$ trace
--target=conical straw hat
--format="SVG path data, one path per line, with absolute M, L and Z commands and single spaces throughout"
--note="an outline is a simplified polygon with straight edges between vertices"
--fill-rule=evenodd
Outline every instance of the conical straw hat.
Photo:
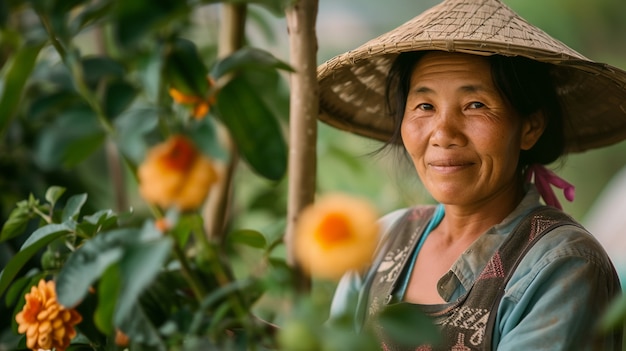
M 337 128 L 382 141 L 388 141 L 392 133 L 393 127 L 391 118 L 385 115 L 385 79 L 392 62 L 399 53 L 411 51 L 438 50 L 483 55 L 522 56 L 555 65 L 554 78 L 564 113 L 566 152 L 577 152 L 609 145 L 626 139 L 626 72 L 606 64 L 591 61 L 520 17 L 511 9 L 497 0 L 446 0 L 395 29 L 372 40 L 353 50 L 335 57 L 320 65 L 317 72 L 320 89 L 320 120 Z

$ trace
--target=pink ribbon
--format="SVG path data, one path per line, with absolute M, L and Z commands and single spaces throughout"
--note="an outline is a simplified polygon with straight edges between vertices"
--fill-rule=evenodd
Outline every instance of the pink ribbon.
M 573 185 L 561 178 L 541 164 L 534 164 L 529 166 L 526 175 L 526 181 L 530 182 L 534 176 L 534 182 L 539 192 L 546 204 L 562 210 L 562 207 L 550 185 L 555 186 L 563 190 L 564 197 L 570 202 L 574 200 L 575 188 Z

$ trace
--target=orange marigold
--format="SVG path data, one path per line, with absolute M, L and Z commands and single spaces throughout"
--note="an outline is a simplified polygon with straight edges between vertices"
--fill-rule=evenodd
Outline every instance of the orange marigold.
M 209 111 L 211 106 L 215 104 L 216 101 L 215 92 L 211 92 L 213 93 L 207 97 L 204 97 L 192 95 L 188 95 L 174 88 L 170 88 L 169 92 L 174 101 L 180 104 L 186 105 L 190 105 L 192 107 L 192 111 L 191 115 L 196 119 L 200 119 L 204 118 Z M 216 84 L 209 76 L 208 80 L 210 88 Z
M 165 208 L 175 206 L 183 210 L 192 210 L 201 206 L 206 198 L 211 186 L 216 182 L 217 176 L 212 161 L 201 153 L 190 140 L 183 136 L 176 135 L 148 151 L 147 157 L 138 169 L 139 191 L 142 197 L 149 202 Z
M 25 295 L 26 303 L 21 311 L 16 316 L 16 320 L 18 324 L 18 332 L 22 334 L 26 334 L 26 340 L 27 347 L 33 350 L 50 350 L 54 348 L 57 351 L 63 351 L 70 345 L 70 341 L 77 335 L 74 326 L 82 321 L 82 317 L 76 310 L 66 308 L 58 303 L 56 294 L 54 281 L 46 281 L 42 278 L 37 286 L 33 286 L 30 292 Z
M 379 228 L 377 212 L 369 202 L 363 199 L 341 194 L 330 194 L 322 197 L 313 204 L 303 210 L 296 225 L 295 256 L 304 269 L 314 276 L 327 279 L 337 279 L 350 270 L 363 268 L 370 263 L 378 241 Z

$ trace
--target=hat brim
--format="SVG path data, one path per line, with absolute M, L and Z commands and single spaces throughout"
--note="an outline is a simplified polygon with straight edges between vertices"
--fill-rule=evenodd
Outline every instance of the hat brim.
M 593 62 L 525 21 L 499 1 L 485 0 L 477 4 L 467 4 L 452 0 L 434 7 L 401 26 L 366 43 L 358 48 L 329 60 L 318 67 L 318 79 L 320 91 L 320 120 L 334 127 L 384 142 L 388 142 L 394 131 L 393 121 L 385 114 L 385 81 L 393 60 L 402 52 L 434 50 L 482 55 L 522 56 L 554 65 L 553 74 L 558 96 L 564 112 L 566 152 L 578 152 L 610 145 L 626 139 L 626 72 L 611 65 Z

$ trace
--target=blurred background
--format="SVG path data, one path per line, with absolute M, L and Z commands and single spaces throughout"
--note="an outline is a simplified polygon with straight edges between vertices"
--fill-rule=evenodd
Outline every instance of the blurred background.
M 137 196 L 136 185 L 126 170 L 111 157 L 111 151 L 103 147 L 88 155 L 74 155 L 76 162 L 62 163 L 55 158 L 54 146 L 65 139 L 46 138 L 54 113 L 34 104 L 20 112 L 22 125 L 13 126 L 0 142 L 0 217 L 5 220 L 17 201 L 24 199 L 30 192 L 41 199 L 47 186 L 60 185 L 68 188 L 68 194 L 87 192 L 89 196 L 86 210 L 133 207 L 139 213 L 145 209 Z M 397 208 L 432 201 L 419 182 L 411 165 L 392 154 L 371 154 L 382 145 L 377 142 L 335 130 L 320 122 L 318 144 L 318 193 L 340 191 L 362 196 L 371 200 L 383 214 Z M 565 210 L 588 227 L 605 246 L 622 272 L 626 260 L 626 185 L 626 141 L 606 148 L 568 156 L 552 168 L 576 187 L 576 200 L 571 204 L 559 195 Z M 506 4 L 532 23 L 587 57 L 626 70 L 626 0 L 503 0 Z M 320 0 L 317 19 L 318 65 L 332 57 L 357 47 L 366 41 L 394 28 L 439 2 L 434 0 Z M 255 228 L 269 236 L 283 233 L 286 208 L 287 178 L 273 183 L 257 177 L 243 164 L 237 170 L 233 206 L 232 228 Z M 246 35 L 250 45 L 269 51 L 283 61 L 289 61 L 287 25 L 284 17 L 258 5 L 251 5 Z M 209 4 L 198 9 L 187 26 L 188 35 L 209 58 L 215 51 L 215 38 L 219 27 L 220 5 Z M 84 55 L 97 51 L 102 44 L 88 30 L 76 40 Z M 21 243 L 0 243 L 0 269 L 4 266 Z M 10 54 L 6 38 L 0 37 L 0 68 Z M 1 11 L 12 1 L 0 0 L 0 16 L 10 22 L 18 17 Z M 55 73 L 42 68 L 34 71 L 32 80 L 42 79 Z M 286 127 L 288 116 L 288 103 L 277 106 Z M 32 18 L 23 15 L 20 23 L 27 28 Z M 281 93 L 287 97 L 288 85 L 285 76 Z M 46 52 L 47 58 L 59 61 L 53 53 Z M 27 91 L 32 100 L 39 92 Z M 138 156 L 146 150 L 136 150 Z

